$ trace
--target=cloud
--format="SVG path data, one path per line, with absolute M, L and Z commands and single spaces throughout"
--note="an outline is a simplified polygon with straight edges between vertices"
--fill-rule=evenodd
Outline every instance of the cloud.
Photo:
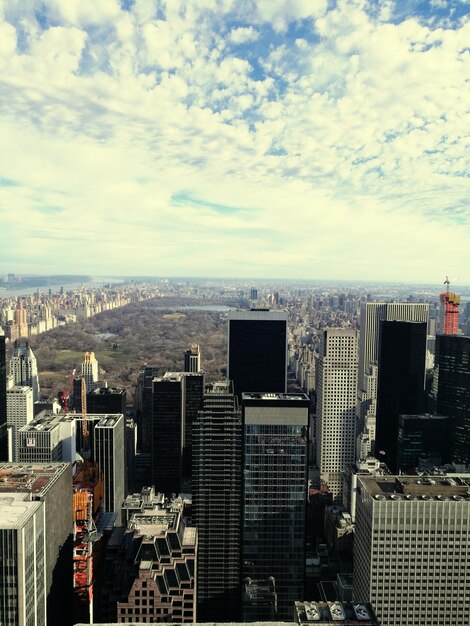
M 255 29 L 251 27 L 240 27 L 233 29 L 230 33 L 230 41 L 236 45 L 243 44 L 257 40 L 259 36 L 259 32 Z

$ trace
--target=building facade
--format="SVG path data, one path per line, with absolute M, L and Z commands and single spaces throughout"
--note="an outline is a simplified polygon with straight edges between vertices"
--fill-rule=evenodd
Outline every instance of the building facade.
M 84 356 L 84 360 L 81 366 L 81 375 L 84 379 L 87 393 L 94 389 L 95 385 L 99 378 L 99 370 L 98 361 L 96 360 L 94 352 L 86 352 Z
M 7 390 L 7 423 L 11 430 L 12 439 L 11 444 L 11 461 L 18 461 L 18 449 L 19 441 L 18 432 L 20 428 L 30 423 L 33 419 L 33 392 L 31 387 L 23 386 L 16 386 Z
M 122 504 L 126 496 L 125 453 L 125 420 L 123 414 L 101 416 L 94 426 L 94 440 L 93 459 L 103 473 L 104 488 L 103 501 L 103 511 L 116 513 L 116 525 L 121 525 Z
M 10 373 L 13 377 L 13 383 L 17 386 L 28 386 L 32 388 L 33 392 L 33 402 L 40 400 L 40 391 L 36 358 L 26 339 L 19 339 L 15 341 L 13 353 L 10 363 Z
M 7 422 L 7 405 L 6 396 L 7 384 L 6 361 L 6 355 L 5 336 L 0 333 L 0 461 L 8 461 L 8 445 Z
M 191 348 L 185 351 L 184 356 L 184 372 L 197 373 L 201 371 L 201 361 L 200 348 L 198 344 L 192 344 Z

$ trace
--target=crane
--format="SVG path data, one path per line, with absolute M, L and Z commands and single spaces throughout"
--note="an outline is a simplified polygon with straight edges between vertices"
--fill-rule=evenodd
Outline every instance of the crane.
M 446 291 L 449 292 L 449 289 L 450 281 L 447 275 L 446 278 L 446 279 L 443 284 L 447 285 L 446 286 Z

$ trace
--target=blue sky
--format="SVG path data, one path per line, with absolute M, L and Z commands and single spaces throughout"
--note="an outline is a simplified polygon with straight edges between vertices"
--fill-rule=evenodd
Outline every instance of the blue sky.
M 470 126 L 470 0 L 391 1 L 339 0 L 35 0 L 0 0 L 0 272 L 185 275 L 297 278 L 394 280 L 441 283 L 446 274 L 456 282 L 470 282 L 469 132 Z

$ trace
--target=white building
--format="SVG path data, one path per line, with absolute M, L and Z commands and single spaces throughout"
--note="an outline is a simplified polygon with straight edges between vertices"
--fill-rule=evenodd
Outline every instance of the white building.
M 316 427 L 317 463 L 319 467 L 321 482 L 326 485 L 336 501 L 341 501 L 342 487 L 341 473 L 345 465 L 355 461 L 356 433 L 357 366 L 358 362 L 358 334 L 355 329 L 331 328 L 324 331 L 317 367 L 317 410 Z
M 96 360 L 94 352 L 86 352 L 84 358 L 81 368 L 81 375 L 85 378 L 86 392 L 88 392 L 93 390 L 96 382 L 98 382 L 99 376 L 99 372 L 98 361 Z
M 15 386 L 7 389 L 7 425 L 11 427 L 12 439 L 12 448 L 9 461 L 18 461 L 18 432 L 20 428 L 28 424 L 32 421 L 34 416 L 33 401 L 33 391 L 31 387 L 25 386 Z
M 31 349 L 27 340 L 23 339 L 15 340 L 13 356 L 10 361 L 10 373 L 13 377 L 14 386 L 28 386 L 32 388 L 33 392 L 33 402 L 40 400 L 40 392 L 36 357 Z

